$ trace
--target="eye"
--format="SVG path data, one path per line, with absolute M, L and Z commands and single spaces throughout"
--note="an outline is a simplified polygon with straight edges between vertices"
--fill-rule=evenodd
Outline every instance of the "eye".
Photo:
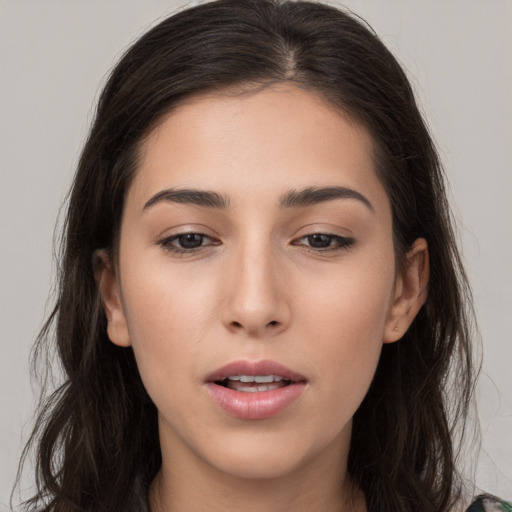
M 218 245 L 219 242 L 207 235 L 200 233 L 190 232 L 188 233 L 182 233 L 165 238 L 159 242 L 166 250 L 178 253 L 190 253 L 195 252 L 205 246 Z
M 352 238 L 331 234 L 321 233 L 315 233 L 313 234 L 307 235 L 300 238 L 293 242 L 293 245 L 301 245 L 319 251 L 331 251 L 343 249 L 347 249 L 354 244 L 355 240 Z

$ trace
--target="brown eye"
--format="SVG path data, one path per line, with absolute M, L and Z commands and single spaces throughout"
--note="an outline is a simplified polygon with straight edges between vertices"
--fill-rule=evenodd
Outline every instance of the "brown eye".
M 165 250 L 176 253 L 193 253 L 208 246 L 219 245 L 220 242 L 207 235 L 200 233 L 190 232 L 174 235 L 160 240 L 159 243 Z
M 186 234 L 177 236 L 174 241 L 180 248 L 185 249 L 194 249 L 199 247 L 203 245 L 206 235 L 201 234 L 197 233 L 188 233 Z
M 311 250 L 322 251 L 334 251 L 343 249 L 347 249 L 355 243 L 355 239 L 327 233 L 314 233 L 302 237 L 293 242 L 292 245 L 303 246 Z
M 306 237 L 309 245 L 313 248 L 326 248 L 331 246 L 334 237 L 332 235 L 320 234 L 314 234 Z

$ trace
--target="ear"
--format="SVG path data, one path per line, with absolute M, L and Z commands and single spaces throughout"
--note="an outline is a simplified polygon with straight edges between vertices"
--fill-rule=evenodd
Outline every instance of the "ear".
M 108 324 L 107 329 L 107 333 L 110 340 L 115 344 L 122 347 L 127 347 L 131 345 L 124 309 L 121 298 L 118 282 L 113 264 L 106 250 L 96 250 L 93 256 L 95 279 L 100 293 L 102 305 L 106 315 Z
M 407 252 L 404 266 L 397 277 L 395 284 L 394 297 L 384 331 L 383 343 L 391 343 L 397 341 L 401 338 L 410 326 L 415 317 L 426 300 L 428 291 L 429 265 L 428 245 L 425 239 L 419 238 L 414 243 L 411 249 Z

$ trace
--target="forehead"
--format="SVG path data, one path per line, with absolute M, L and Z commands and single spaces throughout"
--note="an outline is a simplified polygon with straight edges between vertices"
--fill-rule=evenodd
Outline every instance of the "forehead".
M 209 94 L 194 96 L 165 116 L 146 138 L 142 144 L 138 169 L 130 193 L 139 204 L 160 189 L 172 187 L 205 188 L 236 196 L 254 195 L 265 189 L 275 191 L 277 196 L 287 189 L 338 185 L 361 189 L 386 201 L 385 193 L 375 172 L 372 139 L 366 130 L 319 96 L 291 85 L 277 85 L 256 92 L 240 94 Z

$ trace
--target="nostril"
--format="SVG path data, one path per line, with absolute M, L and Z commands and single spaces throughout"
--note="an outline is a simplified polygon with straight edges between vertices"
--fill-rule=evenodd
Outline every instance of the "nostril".
M 233 326 L 237 328 L 241 328 L 242 326 L 242 324 L 237 321 L 233 321 L 232 324 Z
M 272 321 L 268 323 L 268 326 L 276 326 L 280 323 L 277 321 Z

